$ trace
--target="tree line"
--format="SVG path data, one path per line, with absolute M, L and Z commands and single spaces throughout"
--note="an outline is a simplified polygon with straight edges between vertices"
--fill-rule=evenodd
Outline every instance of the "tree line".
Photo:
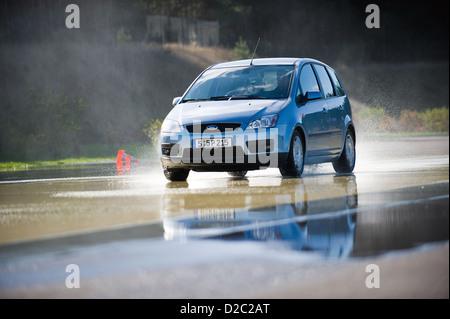
M 416 0 L 376 1 L 380 8 L 380 29 L 368 29 L 365 24 L 367 5 L 374 1 L 358 0 L 257 0 L 76 0 L 81 12 L 81 28 L 76 31 L 67 29 L 64 23 L 66 6 L 74 1 L 64 0 L 3 0 L 0 4 L 0 42 L 9 43 L 37 42 L 59 40 L 92 41 L 98 43 L 111 43 L 115 41 L 117 32 L 121 27 L 136 41 L 144 41 L 146 32 L 146 15 L 158 15 L 220 21 L 220 42 L 222 46 L 232 49 L 241 36 L 253 50 L 258 38 L 262 39 L 258 53 L 263 56 L 314 56 L 322 60 L 369 61 L 397 62 L 416 61 L 427 59 L 448 61 L 449 25 L 449 3 L 440 1 L 425 2 Z

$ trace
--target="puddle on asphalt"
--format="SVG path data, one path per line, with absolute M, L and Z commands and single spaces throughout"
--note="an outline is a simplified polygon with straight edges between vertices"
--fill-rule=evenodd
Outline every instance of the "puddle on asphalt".
M 309 201 L 305 199 L 291 204 L 281 204 L 273 206 L 257 208 L 206 208 L 194 209 L 192 216 L 178 218 L 166 217 L 163 222 L 165 240 L 218 239 L 229 241 L 254 241 L 265 242 L 282 241 L 290 250 L 301 251 L 313 251 L 328 257 L 342 258 L 375 255 L 395 250 L 411 248 L 427 243 L 449 240 L 448 197 L 448 183 L 439 184 L 408 188 L 384 193 L 364 194 L 348 191 L 348 195 L 335 198 Z M 350 190 L 356 188 L 355 178 L 347 178 L 344 186 Z
M 145 225 L 132 226 L 99 231 L 91 234 L 81 234 L 46 240 L 51 251 L 52 242 L 63 249 L 79 244 L 88 245 L 108 242 L 150 238 L 171 241 L 208 240 L 239 241 L 267 243 L 277 242 L 294 252 L 313 251 L 328 257 L 344 258 L 375 255 L 391 251 L 410 248 L 433 242 L 449 241 L 449 221 L 448 217 L 449 197 L 448 182 L 390 190 L 382 192 L 378 191 L 359 193 L 355 176 L 326 175 L 296 179 L 268 178 L 257 176 L 250 178 L 220 178 L 212 182 L 207 179 L 195 179 L 191 182 L 167 183 L 161 199 L 161 220 Z M 62 169 L 3 173 L 1 181 L 39 179 L 48 177 L 57 178 L 100 176 L 118 176 L 115 165 L 89 165 L 68 171 Z M 2 247 L 2 251 L 17 251 L 15 244 Z M 130 191 L 135 197 L 135 181 L 129 183 Z M 212 183 L 216 186 L 207 188 Z

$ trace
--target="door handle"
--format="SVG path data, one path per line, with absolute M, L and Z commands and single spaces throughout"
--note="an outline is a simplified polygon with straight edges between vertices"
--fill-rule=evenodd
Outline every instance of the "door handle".
M 322 111 L 325 116 L 328 112 L 328 110 L 324 107 Z

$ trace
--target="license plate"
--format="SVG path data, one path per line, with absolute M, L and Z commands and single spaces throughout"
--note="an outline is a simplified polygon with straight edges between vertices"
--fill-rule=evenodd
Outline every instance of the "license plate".
M 193 142 L 193 147 L 196 148 L 207 148 L 226 147 L 231 147 L 232 145 L 232 139 L 230 138 L 218 138 L 216 139 L 195 139 Z

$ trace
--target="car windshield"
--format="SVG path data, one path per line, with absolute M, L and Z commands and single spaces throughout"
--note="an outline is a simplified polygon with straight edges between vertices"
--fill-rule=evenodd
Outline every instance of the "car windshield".
M 294 66 L 290 65 L 271 65 L 269 66 L 252 66 L 211 69 L 204 72 L 196 81 L 189 90 L 183 99 L 182 103 L 191 101 L 208 100 L 252 99 L 283 99 L 288 97 L 292 76 L 294 72 Z

